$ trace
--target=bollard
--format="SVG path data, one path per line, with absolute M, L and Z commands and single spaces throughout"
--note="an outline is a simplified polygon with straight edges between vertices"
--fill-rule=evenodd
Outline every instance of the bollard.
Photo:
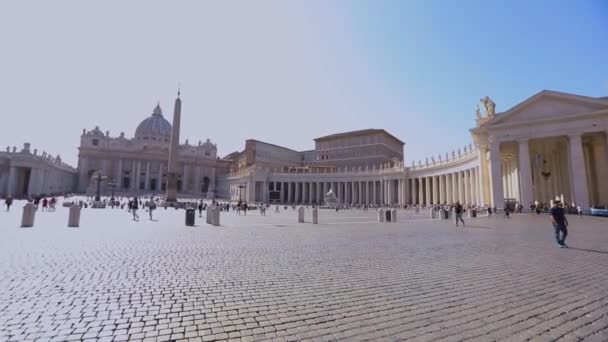
M 467 216 L 468 218 L 472 218 L 473 216 L 473 209 L 468 209 L 467 212 Z
M 392 209 L 391 212 L 391 219 L 393 223 L 397 222 L 397 211 L 396 209 Z
M 312 223 L 314 224 L 318 224 L 318 207 L 317 209 L 316 207 L 312 209 Z
M 304 207 L 302 206 L 301 205 L 298 209 L 298 222 L 300 223 L 304 223 Z
M 435 218 L 435 212 L 433 208 L 431 208 L 430 211 L 430 217 L 431 219 Z
M 76 205 L 72 205 L 69 209 L 68 222 L 68 227 L 79 227 L 79 225 L 81 210 L 80 206 Z
M 220 211 L 219 207 L 216 207 L 212 209 L 211 213 L 212 217 L 211 224 L 214 226 L 220 226 Z
M 378 222 L 384 222 L 385 218 L 384 217 L 384 210 L 381 208 L 379 208 L 377 212 L 378 214 Z
M 206 222 L 207 224 L 211 224 L 212 222 L 212 207 L 210 204 L 206 209 Z
M 32 203 L 28 202 L 23 208 L 23 212 L 22 216 L 21 227 L 33 227 L 34 225 L 35 214 L 36 210 L 36 206 Z

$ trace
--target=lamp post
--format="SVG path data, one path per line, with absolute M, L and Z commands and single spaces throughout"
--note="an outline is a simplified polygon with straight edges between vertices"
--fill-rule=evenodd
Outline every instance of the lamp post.
M 107 177 L 106 176 L 102 176 L 100 171 L 97 171 L 94 176 L 93 178 L 94 178 L 97 184 L 96 191 L 95 201 L 98 202 L 101 200 L 100 197 L 100 189 L 101 181 L 107 179 Z
M 111 180 L 108 184 L 111 188 L 111 201 L 114 201 L 114 191 L 116 184 L 117 183 L 113 180 Z

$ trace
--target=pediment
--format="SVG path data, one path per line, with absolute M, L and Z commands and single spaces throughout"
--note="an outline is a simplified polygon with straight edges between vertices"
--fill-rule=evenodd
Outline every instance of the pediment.
M 542 91 L 505 112 L 496 116 L 490 123 L 491 125 L 532 122 L 539 120 L 552 119 L 561 119 L 574 116 L 581 114 L 591 113 L 599 110 L 608 108 L 608 101 L 602 99 L 598 99 L 576 95 L 547 91 Z

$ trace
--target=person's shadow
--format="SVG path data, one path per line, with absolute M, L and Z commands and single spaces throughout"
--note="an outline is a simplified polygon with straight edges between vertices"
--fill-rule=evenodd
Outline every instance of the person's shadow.
M 576 250 L 590 252 L 595 253 L 604 254 L 608 255 L 608 251 L 604 251 L 591 249 L 587 249 L 572 247 L 570 247 L 567 249 Z

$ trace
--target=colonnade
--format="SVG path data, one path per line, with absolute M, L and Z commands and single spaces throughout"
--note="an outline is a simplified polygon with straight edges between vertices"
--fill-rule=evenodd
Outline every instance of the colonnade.
M 480 183 L 479 168 L 474 166 L 473 168 L 443 174 L 418 177 L 413 177 L 407 180 L 408 196 L 406 200 L 408 204 L 424 205 L 428 206 L 431 205 L 446 204 L 458 202 L 462 204 L 475 205 L 482 205 L 483 203 Z
M 371 180 L 336 181 L 260 181 L 242 185 L 241 189 L 242 193 L 233 194 L 232 199 L 239 199 L 251 201 L 303 204 L 315 204 L 322 203 L 327 192 L 332 189 L 339 203 L 353 205 L 404 205 L 408 204 L 427 205 L 433 205 L 459 202 L 463 204 L 478 205 L 483 204 L 479 172 L 479 166 L 471 168 L 443 174 L 408 178 L 404 177 L 391 179 Z
M 397 179 L 365 180 L 341 181 L 282 181 L 256 182 L 254 193 L 245 190 L 240 199 L 247 199 L 257 201 L 268 201 L 282 203 L 307 204 L 315 204 L 322 203 L 330 189 L 335 193 L 338 203 L 352 205 L 384 205 L 403 204 L 405 199 L 405 189 L 406 179 Z

